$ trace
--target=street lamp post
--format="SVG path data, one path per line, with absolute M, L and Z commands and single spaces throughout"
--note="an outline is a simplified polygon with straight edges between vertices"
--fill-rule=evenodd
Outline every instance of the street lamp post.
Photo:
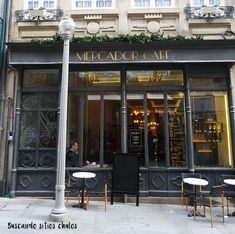
M 60 104 L 59 127 L 58 141 L 57 152 L 57 167 L 56 184 L 55 188 L 56 192 L 55 201 L 55 205 L 49 217 L 50 220 L 56 222 L 63 221 L 67 220 L 68 214 L 67 210 L 65 206 L 64 196 L 65 186 L 65 167 L 66 145 L 67 121 L 67 111 L 68 89 L 68 83 L 69 61 L 69 41 L 73 34 L 75 30 L 75 24 L 73 20 L 67 12 L 66 14 L 60 22 L 59 25 L 59 30 L 62 37 L 64 41 L 63 52 L 62 76 L 61 85 Z

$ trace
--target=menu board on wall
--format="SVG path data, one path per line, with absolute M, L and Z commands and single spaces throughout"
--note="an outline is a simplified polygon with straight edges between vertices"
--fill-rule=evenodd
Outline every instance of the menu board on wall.
M 132 148 L 139 147 L 137 148 L 142 147 L 142 134 L 141 130 L 137 129 L 133 129 L 131 130 L 130 131 L 130 147 Z
M 179 166 L 181 167 L 186 165 L 185 152 L 185 132 L 184 117 L 184 113 L 174 113 L 169 115 L 169 136 L 170 150 L 171 166 Z

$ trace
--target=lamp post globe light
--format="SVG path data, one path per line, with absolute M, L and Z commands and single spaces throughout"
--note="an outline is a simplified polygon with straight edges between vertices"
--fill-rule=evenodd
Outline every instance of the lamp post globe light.
M 65 168 L 66 146 L 67 119 L 67 111 L 68 89 L 68 83 L 69 61 L 69 41 L 73 34 L 75 30 L 75 24 L 73 20 L 67 12 L 62 19 L 59 24 L 59 31 L 62 36 L 64 42 L 63 49 L 62 77 L 61 82 L 60 106 L 59 125 L 58 143 L 57 150 L 57 167 L 56 180 L 55 193 L 56 191 L 55 198 L 55 205 L 53 209 L 50 214 L 49 219 L 52 221 L 58 222 L 62 221 L 66 221 L 68 217 L 68 213 L 66 208 L 64 199 L 65 183 Z

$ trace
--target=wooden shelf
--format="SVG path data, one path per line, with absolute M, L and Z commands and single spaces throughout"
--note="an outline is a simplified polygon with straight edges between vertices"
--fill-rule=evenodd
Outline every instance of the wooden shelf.
M 202 150 L 198 150 L 199 153 L 211 153 L 213 151 L 211 150 L 207 149 L 209 150 L 203 149 Z
M 201 139 L 200 139 L 196 139 L 192 141 L 195 143 L 207 143 L 209 141 Z

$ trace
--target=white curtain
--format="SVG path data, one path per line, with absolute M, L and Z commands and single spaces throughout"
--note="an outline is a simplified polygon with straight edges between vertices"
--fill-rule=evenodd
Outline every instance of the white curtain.
M 204 0 L 193 0 L 193 5 L 204 5 L 204 3 L 205 5 Z
M 28 3 L 28 9 L 39 8 L 39 0 L 29 0 Z
M 96 6 L 97 8 L 102 7 L 112 7 L 112 0 L 96 0 Z
M 209 0 L 209 4 L 212 5 L 220 5 L 220 0 Z
M 54 0 L 44 0 L 43 3 L 43 7 L 46 8 L 54 8 Z
M 155 5 L 158 6 L 171 6 L 171 0 L 155 0 Z
M 90 8 L 91 6 L 91 0 L 78 0 L 80 1 L 76 1 L 76 8 Z
M 150 0 L 135 0 L 134 2 L 134 6 L 137 7 L 141 7 L 150 6 Z

